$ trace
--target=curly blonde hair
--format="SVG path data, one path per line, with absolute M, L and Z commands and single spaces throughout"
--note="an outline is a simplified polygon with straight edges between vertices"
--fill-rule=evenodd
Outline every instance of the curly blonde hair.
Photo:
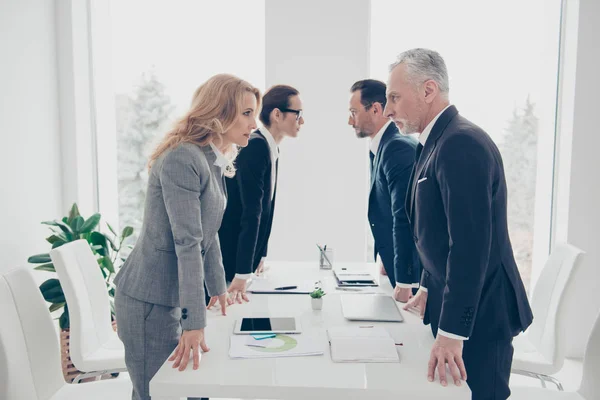
M 261 96 L 260 91 L 247 82 L 233 75 L 227 74 L 219 74 L 212 77 L 204 83 L 195 91 L 190 109 L 181 119 L 177 121 L 159 144 L 150 157 L 148 167 L 151 168 L 152 164 L 166 151 L 182 143 L 190 142 L 200 146 L 205 146 L 212 143 L 219 148 L 222 143 L 222 135 L 230 129 L 242 112 L 244 95 L 249 92 L 255 95 L 257 103 L 256 115 L 260 108 Z M 231 146 L 231 150 L 226 155 L 230 161 L 225 174 L 232 177 L 235 173 L 233 162 L 237 154 L 237 146 Z

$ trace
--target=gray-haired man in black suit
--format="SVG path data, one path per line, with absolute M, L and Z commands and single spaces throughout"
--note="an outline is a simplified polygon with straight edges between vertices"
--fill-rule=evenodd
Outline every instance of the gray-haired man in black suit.
M 502 159 L 497 147 L 486 132 L 460 115 L 455 107 L 450 105 L 448 75 L 444 60 L 437 52 L 425 49 L 414 49 L 402 53 L 391 67 L 388 84 L 386 113 L 404 133 L 420 133 L 417 158 L 406 203 L 423 269 L 420 290 L 405 308 L 417 307 L 423 315 L 425 323 L 429 323 L 436 338 L 430 357 L 428 377 L 433 382 L 436 366 L 442 385 L 447 385 L 446 364 L 450 367 L 451 377 L 458 386 L 465 378 L 475 399 L 507 399 L 511 393 L 508 385 L 513 353 L 512 338 L 529 326 L 533 318 L 524 287 L 515 262 L 507 228 L 507 191 Z

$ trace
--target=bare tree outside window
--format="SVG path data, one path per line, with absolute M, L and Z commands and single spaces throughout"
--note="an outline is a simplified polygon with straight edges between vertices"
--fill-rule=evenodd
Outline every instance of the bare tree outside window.
M 141 229 L 144 205 L 148 179 L 148 159 L 159 139 L 164 135 L 169 123 L 174 107 L 165 92 L 165 88 L 153 70 L 143 74 L 133 95 L 116 94 L 117 141 L 119 212 L 119 222 L 121 226 L 132 226 L 134 230 L 134 242 Z
M 531 275 L 532 263 L 532 254 L 534 235 L 534 226 L 538 141 L 538 118 L 535 114 L 535 105 L 527 98 L 523 107 L 519 109 L 515 109 L 512 117 L 509 121 L 500 148 L 503 159 L 508 191 L 508 213 L 509 231 L 515 256 L 524 284 L 528 288 Z
M 430 0 L 419 2 L 407 0 L 371 0 L 371 73 L 373 78 L 386 81 L 388 73 L 387 68 L 402 51 L 417 47 L 424 47 L 438 51 L 444 58 L 448 69 L 450 84 L 450 100 L 461 114 L 484 129 L 498 145 L 503 158 L 508 190 L 508 220 L 510 237 L 518 267 L 527 290 L 543 267 L 549 253 L 554 165 L 554 148 L 561 10 L 561 0 L 506 0 L 500 3 L 465 0 L 451 2 L 444 0 Z M 421 21 L 412 15 L 428 15 L 427 29 L 423 28 Z M 372 250 L 372 240 L 367 240 L 367 246 Z

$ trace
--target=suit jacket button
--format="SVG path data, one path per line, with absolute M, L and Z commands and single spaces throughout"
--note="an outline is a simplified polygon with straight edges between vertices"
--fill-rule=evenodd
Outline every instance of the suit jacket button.
M 183 308 L 182 311 L 183 314 L 186 314 L 188 310 L 186 309 L 188 308 Z
M 376 224 L 371 224 L 372 227 L 376 226 L 374 225 Z
M 183 314 L 181 318 L 185 320 L 186 318 L 187 320 L 187 314 L 184 314 L 184 316 Z
M 201 252 L 201 253 L 204 257 L 205 254 L 205 252 L 204 248 Z

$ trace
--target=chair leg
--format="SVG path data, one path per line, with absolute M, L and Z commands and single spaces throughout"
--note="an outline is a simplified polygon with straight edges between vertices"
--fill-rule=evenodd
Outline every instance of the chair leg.
M 553 377 L 548 375 L 534 373 L 529 371 L 513 369 L 511 373 L 522 375 L 540 380 L 542 388 L 547 388 L 546 382 L 550 382 L 554 383 L 557 387 L 559 391 L 565 391 L 560 381 Z
M 82 380 L 88 378 L 101 376 L 108 373 L 112 374 L 121 372 L 125 372 L 128 370 L 125 368 L 119 368 L 117 369 L 106 370 L 98 371 L 94 371 L 82 373 L 78 375 L 73 379 L 72 383 L 74 384 L 78 384 Z
M 541 378 L 539 378 L 545 380 L 543 381 L 548 381 L 554 383 L 559 391 L 564 391 L 564 389 L 560 381 L 555 378 L 551 376 L 545 375 L 540 375 Z

